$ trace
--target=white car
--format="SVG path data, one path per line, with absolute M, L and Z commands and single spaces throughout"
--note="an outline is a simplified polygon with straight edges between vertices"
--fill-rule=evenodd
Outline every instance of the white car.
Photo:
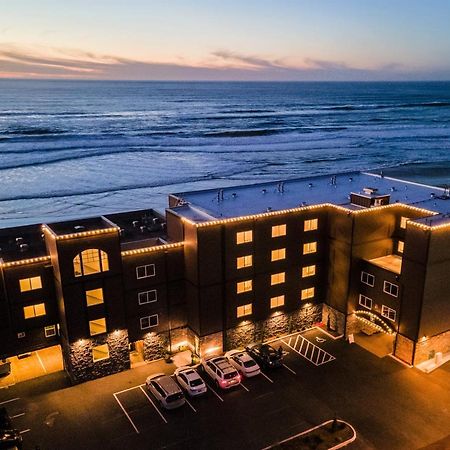
M 247 352 L 238 350 L 231 350 L 224 354 L 228 359 L 231 364 L 237 369 L 240 374 L 246 377 L 252 377 L 260 374 L 260 367 L 256 362 Z
M 226 357 L 222 356 L 212 356 L 202 360 L 202 366 L 205 371 L 214 381 L 217 387 L 224 389 L 228 389 L 234 386 L 239 385 L 241 381 L 241 377 L 235 368 L 231 365 Z
M 191 396 L 195 396 L 203 394 L 207 392 L 207 387 L 205 383 L 195 369 L 185 366 L 187 367 L 181 367 L 175 370 L 174 374 L 177 381 L 184 390 Z
M 146 380 L 146 385 L 149 390 L 154 396 L 162 407 L 166 409 L 172 409 L 177 408 L 185 404 L 185 398 L 183 392 L 174 380 L 169 376 L 162 373 L 158 373 L 148 377 Z

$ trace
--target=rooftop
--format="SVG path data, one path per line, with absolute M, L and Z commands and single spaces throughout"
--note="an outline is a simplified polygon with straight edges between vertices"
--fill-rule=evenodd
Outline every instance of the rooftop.
M 89 218 L 84 218 L 73 220 L 61 222 L 51 223 L 46 225 L 52 232 L 58 236 L 62 236 L 70 234 L 86 232 L 100 230 L 105 230 L 116 227 L 115 225 L 103 217 L 93 217 Z
M 195 222 L 205 222 L 211 220 L 231 218 L 299 207 L 327 203 L 331 203 L 356 210 L 361 208 L 350 203 L 349 197 L 351 192 L 366 192 L 370 196 L 367 188 L 371 189 L 374 196 L 390 195 L 390 203 L 402 203 L 444 214 L 450 213 L 450 198 L 444 189 L 396 179 L 376 174 L 359 172 L 352 172 L 332 176 L 321 176 L 247 185 L 174 194 L 179 200 L 179 206 L 171 208 L 174 212 Z
M 46 256 L 47 254 L 45 242 L 42 236 L 42 230 L 40 224 L 26 226 L 0 229 L 0 258 L 6 263 L 23 259 L 28 259 Z
M 400 274 L 401 272 L 402 258 L 397 255 L 391 254 L 385 256 L 376 258 L 369 260 L 369 262 L 384 269 L 388 270 L 395 273 Z

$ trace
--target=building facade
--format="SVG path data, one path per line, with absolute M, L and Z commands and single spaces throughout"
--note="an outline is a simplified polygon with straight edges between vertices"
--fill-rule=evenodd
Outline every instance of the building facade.
M 340 334 L 385 333 L 393 338 L 392 354 L 408 364 L 415 365 L 433 357 L 436 352 L 450 353 L 450 218 L 448 212 L 450 202 L 448 190 L 419 185 L 372 174 L 352 173 L 339 175 L 178 194 L 169 195 L 169 207 L 163 217 L 152 210 L 135 211 L 92 218 L 0 230 L 1 283 L 0 306 L 0 357 L 5 358 L 51 346 L 59 346 L 66 371 L 75 383 L 124 370 L 137 361 L 153 360 L 187 347 L 200 356 L 299 331 L 321 323 Z

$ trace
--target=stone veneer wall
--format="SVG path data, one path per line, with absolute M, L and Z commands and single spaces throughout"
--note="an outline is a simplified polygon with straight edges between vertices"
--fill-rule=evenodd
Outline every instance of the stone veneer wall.
M 358 319 L 354 318 L 355 323 L 349 320 L 351 316 L 348 316 L 347 331 L 346 328 L 346 319 L 345 314 L 333 308 L 326 304 L 323 304 L 322 315 L 322 323 L 328 326 L 328 318 L 329 320 L 330 329 L 340 334 L 352 333 L 356 333 L 358 331 L 355 331 L 359 325 L 357 320 Z
M 414 359 L 414 365 L 418 364 L 434 357 L 437 352 L 441 352 L 444 354 L 450 352 L 450 331 L 448 331 L 429 338 L 425 340 L 420 340 L 416 344 L 416 349 Z
M 398 333 L 397 334 L 394 349 L 394 356 L 395 356 L 408 364 L 413 364 L 414 352 L 414 341 L 411 340 Z
M 272 338 L 304 330 L 310 328 L 316 323 L 321 321 L 322 315 L 322 304 L 317 305 L 305 306 L 295 312 L 289 313 L 282 313 L 276 314 L 266 320 L 257 322 L 244 321 L 243 325 L 227 330 L 224 350 L 240 347 L 244 347 L 250 343 L 259 342 L 263 342 Z
M 125 329 L 117 331 L 89 339 L 84 339 L 71 344 L 64 343 L 62 344 L 65 367 L 73 384 L 91 380 L 122 371 L 130 368 L 128 333 Z M 93 346 L 108 344 L 109 352 L 109 358 L 95 362 L 93 361 L 92 350 Z
M 144 359 L 148 361 L 159 359 L 164 357 L 168 351 L 169 345 L 169 336 L 167 332 L 159 333 L 150 332 L 145 335 L 143 340 L 144 344 L 143 348 L 144 352 Z

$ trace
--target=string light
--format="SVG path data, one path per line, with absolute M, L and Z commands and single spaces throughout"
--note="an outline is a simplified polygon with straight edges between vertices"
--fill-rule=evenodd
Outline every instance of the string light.
M 373 327 L 379 331 L 381 331 L 387 334 L 395 334 L 391 327 L 386 323 L 378 316 L 372 312 L 360 310 L 355 310 L 354 313 L 357 319 Z M 373 321 L 364 318 L 359 316 L 364 315 L 369 317 L 380 322 L 383 325 L 381 326 L 377 324 L 373 323 Z
M 113 233 L 118 233 L 121 229 L 117 227 L 113 227 L 88 231 L 85 231 L 67 234 L 59 235 L 55 234 L 46 224 L 42 225 L 42 230 L 50 233 L 53 238 L 57 240 L 64 240 L 92 236 L 96 236 L 104 234 Z
M 179 242 L 177 243 L 167 244 L 150 247 L 148 247 L 132 250 L 122 251 L 121 254 L 122 256 L 126 256 L 139 254 L 151 252 L 167 250 L 168 249 L 179 248 L 184 246 L 184 242 Z
M 42 257 L 30 258 L 16 261 L 8 262 L 4 262 L 0 261 L 0 267 L 7 267 L 23 265 L 41 262 L 46 262 L 51 260 L 50 256 L 44 256 Z

